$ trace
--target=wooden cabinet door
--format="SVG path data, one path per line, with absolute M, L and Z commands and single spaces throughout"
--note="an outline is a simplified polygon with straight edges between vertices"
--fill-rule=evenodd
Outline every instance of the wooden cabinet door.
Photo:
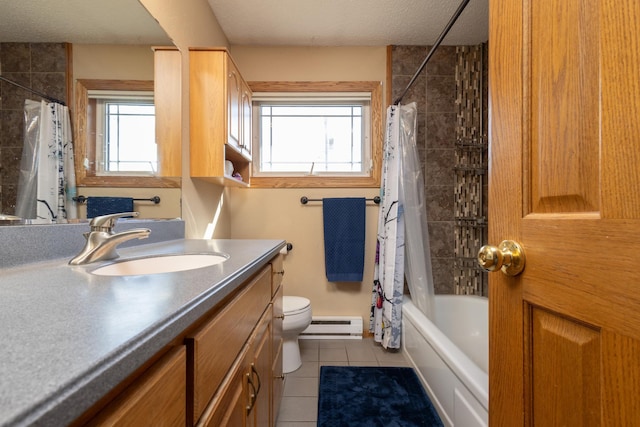
M 273 381 L 271 406 L 274 417 L 277 416 L 280 406 L 284 389 L 283 358 L 282 350 L 283 346 L 282 325 L 284 317 L 283 308 L 283 286 L 279 286 L 276 294 L 273 299 L 272 306 L 273 313 L 272 330 L 272 383 Z
M 271 337 L 270 333 L 272 313 L 269 307 L 256 329 L 250 352 L 251 359 L 247 371 L 246 378 L 247 390 L 250 397 L 250 403 L 247 418 L 247 426 L 264 427 L 272 425 L 271 418 L 271 403 L 270 394 L 272 385 L 271 362 L 271 349 L 270 345 Z
M 489 285 L 490 353 L 490 424 L 494 426 L 561 426 L 636 425 L 640 419 L 640 291 L 640 270 L 635 255 L 640 252 L 640 97 L 640 2 L 633 0 L 491 0 L 489 67 L 490 97 L 489 240 L 494 245 L 507 238 L 523 244 L 527 260 L 523 274 L 512 277 L 492 272 Z
M 246 359 L 247 357 L 247 350 L 246 347 L 241 356 L 233 366 L 228 376 L 221 386 L 216 396 L 206 410 L 197 425 L 207 427 L 244 427 L 248 402 L 247 392 L 243 383 L 247 367 Z
M 251 159 L 252 147 L 252 96 L 251 91 L 247 84 L 243 82 L 242 86 L 241 105 L 241 120 L 242 124 L 241 141 L 240 145 L 244 155 L 249 159 Z
M 154 94 L 156 141 L 158 149 L 158 176 L 169 177 L 180 177 L 182 169 L 182 87 L 181 83 L 182 79 L 181 69 L 182 65 L 180 51 L 174 47 L 154 48 Z
M 241 125 L 241 119 L 242 83 L 242 79 L 237 69 L 228 56 L 226 60 L 227 68 L 227 79 L 228 127 L 228 143 L 233 146 L 238 148 L 242 146 L 241 134 L 242 130 Z
M 188 416 L 190 420 L 198 420 L 228 373 L 244 346 L 270 301 L 271 277 L 271 268 L 269 264 L 259 272 L 233 300 L 210 320 L 185 340 L 188 349 L 189 363 L 193 368 L 189 373 L 189 380 L 193 388 L 193 392 L 188 407 Z
M 86 426 L 140 426 L 147 425 L 173 427 L 184 427 L 186 420 L 186 353 L 184 345 L 171 351 L 152 366 L 149 370 L 133 383 L 97 414 Z

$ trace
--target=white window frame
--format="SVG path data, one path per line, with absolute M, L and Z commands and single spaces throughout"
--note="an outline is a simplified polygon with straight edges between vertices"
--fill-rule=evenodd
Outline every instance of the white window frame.
M 328 176 L 369 176 L 372 165 L 371 158 L 371 124 L 370 115 L 371 93 L 346 92 L 320 93 L 302 93 L 288 92 L 270 93 L 265 92 L 254 94 L 252 110 L 253 124 L 253 177 L 281 176 L 288 177 L 297 177 L 309 175 Z M 307 171 L 262 171 L 261 132 L 262 127 L 260 121 L 261 117 L 260 110 L 263 103 L 277 105 L 293 105 L 297 104 L 304 105 L 352 105 L 356 104 L 362 106 L 361 125 L 361 162 L 362 166 L 360 171 L 318 171 L 312 162 Z
M 382 87 L 380 82 L 248 82 L 253 94 L 253 127 L 252 131 L 253 165 L 251 187 L 335 187 L 380 187 L 380 157 L 382 148 Z M 329 102 L 333 100 L 365 100 L 369 104 L 363 111 L 363 171 L 359 172 L 284 172 L 264 172 L 259 170 L 260 158 L 260 142 L 257 106 L 258 101 L 289 100 L 311 104 L 315 101 L 319 102 Z
M 88 90 L 88 97 L 97 100 L 96 105 L 96 149 L 95 153 L 96 167 L 96 176 L 155 176 L 158 170 L 150 171 L 111 171 L 107 169 L 105 157 L 106 133 L 106 104 L 110 102 L 114 103 L 125 104 L 129 102 L 134 103 L 140 103 L 142 102 L 154 105 L 154 93 L 147 91 L 126 91 L 104 90 Z

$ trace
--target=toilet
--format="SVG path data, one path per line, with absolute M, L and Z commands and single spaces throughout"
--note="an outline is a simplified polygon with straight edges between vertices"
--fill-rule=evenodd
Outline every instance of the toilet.
M 312 318 L 310 300 L 304 297 L 292 296 L 283 296 L 283 310 L 284 314 L 283 327 L 283 373 L 289 373 L 298 369 L 302 365 L 298 340 L 298 335 L 310 325 Z

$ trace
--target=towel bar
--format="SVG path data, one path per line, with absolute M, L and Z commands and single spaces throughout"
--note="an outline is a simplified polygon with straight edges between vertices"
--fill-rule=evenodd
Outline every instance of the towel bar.
M 134 198 L 131 200 L 136 201 L 150 201 L 154 203 L 155 204 L 159 204 L 161 200 L 159 196 L 154 196 L 150 198 Z M 81 195 L 72 198 L 74 202 L 75 201 L 81 204 L 83 204 L 87 201 L 87 197 Z
M 309 202 L 319 202 L 323 200 L 321 199 L 311 199 L 305 196 L 301 197 L 300 202 L 300 203 L 304 205 L 305 205 Z M 376 196 L 372 198 L 367 198 L 366 201 L 372 201 L 376 204 L 379 204 L 381 200 L 379 196 Z

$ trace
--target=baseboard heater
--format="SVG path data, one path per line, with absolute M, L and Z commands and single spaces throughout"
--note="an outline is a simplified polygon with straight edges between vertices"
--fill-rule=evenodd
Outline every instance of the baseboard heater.
M 362 339 L 363 329 L 363 321 L 361 317 L 349 316 L 313 316 L 311 324 L 299 336 L 300 339 Z

